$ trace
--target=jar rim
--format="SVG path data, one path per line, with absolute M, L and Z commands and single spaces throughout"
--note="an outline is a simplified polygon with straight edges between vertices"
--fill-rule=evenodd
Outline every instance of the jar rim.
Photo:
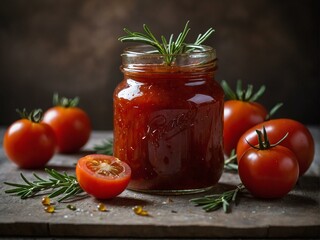
M 155 47 L 148 45 L 143 44 L 141 45 L 135 45 L 124 48 L 123 53 L 122 52 L 121 56 L 140 56 L 142 55 L 147 56 L 149 55 L 154 57 L 155 56 L 163 56 L 164 54 L 159 53 L 157 49 Z M 210 46 L 204 45 L 197 45 L 193 51 L 175 54 L 165 54 L 168 56 L 189 56 L 195 54 L 204 53 L 202 54 L 214 52 L 213 53 L 215 54 L 215 49 Z M 188 46 L 192 46 L 191 44 Z

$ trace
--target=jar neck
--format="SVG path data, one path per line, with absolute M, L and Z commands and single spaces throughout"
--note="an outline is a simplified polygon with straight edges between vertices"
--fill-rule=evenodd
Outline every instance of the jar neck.
M 122 63 L 121 70 L 126 75 L 130 75 L 151 74 L 155 77 L 167 76 L 168 74 L 173 75 L 184 75 L 189 77 L 204 74 L 213 73 L 217 67 L 217 60 L 215 50 L 208 46 L 201 46 L 200 50 L 198 48 L 190 52 L 172 55 L 165 55 L 157 53 L 151 46 L 143 45 L 126 48 L 122 56 Z M 171 57 L 173 61 L 169 64 L 166 61 L 167 57 Z

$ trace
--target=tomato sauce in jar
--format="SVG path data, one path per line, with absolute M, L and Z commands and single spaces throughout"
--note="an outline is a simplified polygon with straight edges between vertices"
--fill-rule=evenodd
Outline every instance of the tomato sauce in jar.
M 173 56 L 175 60 L 171 65 L 164 64 L 164 55 L 152 53 L 152 48 L 148 46 L 137 46 L 126 49 L 122 55 L 122 64 L 121 69 L 124 75 L 124 79 L 117 87 L 114 92 L 114 155 L 129 164 L 132 170 L 132 177 L 128 189 L 157 193 L 180 194 L 207 190 L 217 183 L 222 174 L 224 164 L 222 139 L 223 123 L 223 101 L 224 93 L 220 86 L 214 79 L 214 74 L 217 62 L 215 52 L 211 47 L 203 46 L 201 50 Z

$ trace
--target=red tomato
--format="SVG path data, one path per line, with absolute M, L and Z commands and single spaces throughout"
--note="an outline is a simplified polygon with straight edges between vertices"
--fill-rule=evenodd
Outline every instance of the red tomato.
M 238 168 L 240 179 L 244 185 L 253 196 L 261 198 L 279 198 L 285 196 L 295 185 L 298 179 L 299 173 L 299 166 L 295 154 L 287 148 L 279 145 L 277 146 L 263 150 L 259 150 L 251 148 L 242 155 Z
M 56 140 L 55 135 L 53 131 L 50 126 L 45 123 L 37 123 L 27 119 L 22 119 L 15 122 L 9 127 L 5 133 L 4 137 L 3 146 L 8 158 L 12 160 L 16 164 L 20 167 L 28 169 L 39 168 L 43 167 L 52 157 L 55 151 L 56 145 Z
M 131 170 L 129 166 L 124 162 L 115 157 L 99 154 L 91 154 L 93 155 L 88 155 L 80 159 L 79 160 L 76 167 L 76 176 L 80 186 L 85 191 L 91 195 L 99 199 L 107 199 L 115 197 L 124 191 L 128 185 L 131 177 Z
M 224 131 L 223 135 L 224 143 L 224 150 L 225 154 L 229 156 L 232 150 L 236 148 L 239 140 L 241 136 L 245 131 L 261 122 L 265 121 L 268 113 L 264 106 L 256 102 L 249 102 L 238 100 L 229 100 L 225 102 L 224 109 Z
M 288 148 L 296 155 L 299 165 L 299 172 L 300 176 L 304 174 L 310 166 L 312 162 L 314 157 L 315 147 L 313 138 L 309 130 L 302 124 L 294 120 L 290 119 L 274 119 L 262 123 L 255 126 L 246 131 L 241 137 L 238 143 L 237 148 L 237 159 L 239 160 L 246 150 L 250 148 L 246 141 L 247 140 L 250 144 L 254 145 L 258 144 L 258 140 L 256 136 L 256 130 L 262 130 L 264 125 L 269 139 L 273 143 L 278 142 L 282 138 L 283 138 L 287 132 L 288 136 L 279 144 Z
M 70 107 L 56 106 L 47 110 L 44 115 L 43 122 L 49 124 L 53 129 L 56 135 L 58 148 L 58 151 L 62 153 L 73 153 L 78 151 L 82 147 L 86 144 L 90 136 L 91 130 L 91 125 L 90 120 L 87 114 L 81 109 L 77 107 Z

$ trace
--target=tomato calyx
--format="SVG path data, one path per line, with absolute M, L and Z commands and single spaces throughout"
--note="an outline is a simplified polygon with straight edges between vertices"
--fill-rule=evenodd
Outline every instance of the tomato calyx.
M 17 109 L 16 110 L 16 111 L 20 116 L 23 119 L 27 119 L 31 121 L 31 122 L 38 123 L 42 120 L 43 116 L 43 110 L 39 108 L 40 109 L 33 109 L 29 114 L 26 109 L 26 108 L 21 109 L 23 110 Z
M 263 127 L 263 132 L 259 131 L 261 130 L 256 130 L 256 132 L 258 136 L 258 145 L 255 145 L 251 144 L 246 138 L 245 141 L 253 148 L 259 150 L 266 150 L 274 147 L 278 145 L 287 137 L 289 133 L 288 132 L 277 142 L 273 144 L 270 144 L 266 130 L 264 126 Z
M 247 87 L 247 89 L 243 89 L 242 86 L 242 82 L 241 80 L 237 80 L 236 87 L 236 91 L 233 91 L 225 80 L 222 80 L 221 85 L 228 99 L 233 100 L 238 100 L 246 102 L 255 102 L 258 98 L 262 96 L 265 91 L 266 88 L 265 85 L 262 85 L 256 93 L 253 92 L 253 85 L 249 84 Z
M 283 106 L 283 103 L 281 102 L 279 103 L 278 103 L 273 107 L 271 109 L 267 115 L 265 121 L 266 121 L 270 120 L 273 115 Z
M 58 93 L 54 93 L 53 98 L 53 105 L 55 106 L 59 106 L 67 108 L 71 107 L 75 107 L 78 106 L 79 100 L 80 100 L 79 97 L 76 97 L 72 99 L 70 98 L 71 99 L 64 97 L 60 97 Z

